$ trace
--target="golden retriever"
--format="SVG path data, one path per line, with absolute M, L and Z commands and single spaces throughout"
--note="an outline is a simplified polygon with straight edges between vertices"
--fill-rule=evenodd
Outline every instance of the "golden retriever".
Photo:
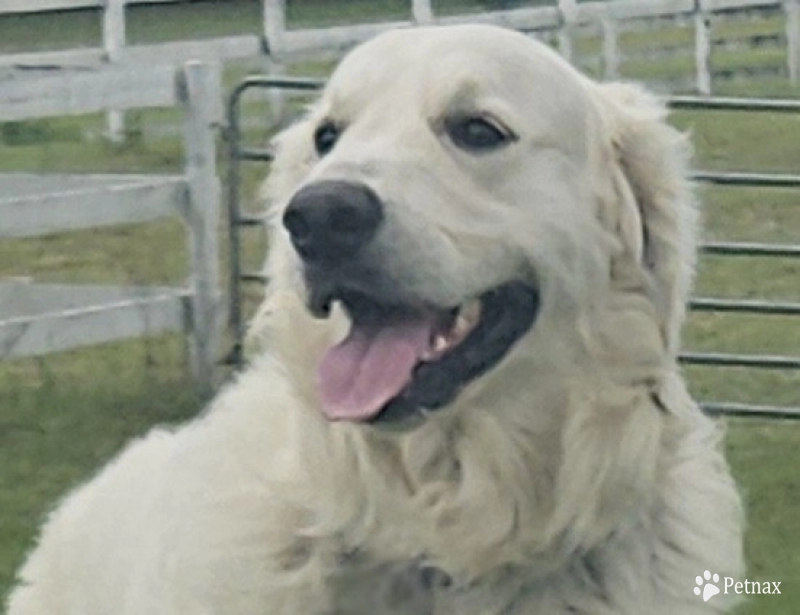
M 664 109 L 639 87 L 596 83 L 578 73 L 549 48 L 517 32 L 475 25 L 394 30 L 358 47 L 343 60 L 309 114 L 277 138 L 277 158 L 266 191 L 273 223 L 268 294 L 252 329 L 253 358 L 249 368 L 220 392 L 204 416 L 175 431 L 158 429 L 134 444 L 53 512 L 10 600 L 10 615 L 702 615 L 726 611 L 730 603 L 724 595 L 705 601 L 693 591 L 697 574 L 742 575 L 741 504 L 721 452 L 719 429 L 688 396 L 676 363 L 679 333 L 694 266 L 697 213 L 686 175 L 689 148 L 684 137 L 664 122 Z

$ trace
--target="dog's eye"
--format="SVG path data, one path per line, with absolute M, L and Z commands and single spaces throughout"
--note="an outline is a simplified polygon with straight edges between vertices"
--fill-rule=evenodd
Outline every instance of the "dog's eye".
M 506 144 L 513 139 L 513 135 L 490 120 L 483 117 L 462 117 L 449 120 L 445 123 L 445 129 L 452 142 L 458 147 L 465 150 L 477 152 L 482 152 L 498 148 Z
M 332 121 L 326 121 L 316 128 L 314 135 L 314 142 L 315 148 L 319 156 L 324 156 L 332 150 L 336 143 L 340 135 L 340 130 Z

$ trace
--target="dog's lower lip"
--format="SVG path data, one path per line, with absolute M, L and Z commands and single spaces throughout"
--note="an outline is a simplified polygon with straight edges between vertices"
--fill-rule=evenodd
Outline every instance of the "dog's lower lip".
M 322 319 L 327 318 L 330 314 L 332 303 L 334 299 L 332 293 L 326 290 L 311 290 L 308 295 L 307 306 L 310 312 L 314 317 Z

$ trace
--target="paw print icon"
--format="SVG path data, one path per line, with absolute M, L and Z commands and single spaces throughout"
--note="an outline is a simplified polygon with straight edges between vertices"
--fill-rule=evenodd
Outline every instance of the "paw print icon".
M 694 587 L 694 594 L 702 597 L 705 603 L 706 602 L 721 592 L 717 584 L 720 580 L 720 576 L 716 573 L 713 574 L 707 570 L 703 572 L 703 576 L 697 576 L 695 580 L 696 582 L 696 587 Z

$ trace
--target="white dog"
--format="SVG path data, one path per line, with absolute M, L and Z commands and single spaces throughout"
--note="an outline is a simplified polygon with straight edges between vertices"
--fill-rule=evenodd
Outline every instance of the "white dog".
M 723 594 L 706 602 L 693 591 L 704 570 L 737 578 L 743 573 L 740 502 L 720 450 L 720 433 L 689 397 L 675 364 L 679 333 L 693 270 L 696 211 L 685 176 L 688 148 L 684 138 L 663 122 L 663 109 L 636 86 L 592 83 L 549 49 L 520 34 L 485 25 L 393 30 L 356 49 L 342 62 L 309 115 L 281 136 L 269 190 L 274 216 L 270 288 L 253 335 L 263 349 L 239 378 L 221 392 L 203 417 L 175 431 L 158 429 L 129 447 L 99 475 L 70 496 L 51 516 L 10 600 L 10 615 L 695 615 L 719 613 L 730 607 Z

